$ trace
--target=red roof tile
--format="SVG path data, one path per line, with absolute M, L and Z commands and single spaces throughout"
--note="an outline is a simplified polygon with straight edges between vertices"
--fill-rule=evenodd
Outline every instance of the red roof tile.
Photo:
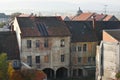
M 89 18 L 95 13 L 81 13 L 81 14 L 72 18 L 72 20 L 77 21 L 77 20 L 81 21 L 88 20 L 88 18 Z
M 52 16 L 50 17 L 31 17 L 33 18 L 29 17 L 17 17 L 18 23 L 22 32 L 22 36 L 25 37 L 31 36 L 32 37 L 41 36 L 45 36 L 43 37 L 48 36 L 66 36 L 70 35 L 69 29 L 67 28 L 65 23 L 64 22 L 61 17 L 57 16 Z
M 108 15 L 102 20 L 105 21 L 109 21 L 113 16 L 112 15 Z

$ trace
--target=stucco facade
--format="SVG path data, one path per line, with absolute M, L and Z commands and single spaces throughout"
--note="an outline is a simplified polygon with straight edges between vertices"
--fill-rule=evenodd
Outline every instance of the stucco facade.
M 67 71 L 69 70 L 69 66 L 70 60 L 69 61 L 70 53 L 70 48 L 69 50 L 70 42 L 70 38 L 69 36 L 67 37 L 34 37 L 22 38 L 22 48 L 21 59 L 22 61 L 27 63 L 28 65 L 29 63 L 28 64 L 29 61 L 27 60 L 27 56 L 32 56 L 31 63 L 31 65 L 32 67 L 44 70 L 49 68 L 50 69 L 54 70 L 55 73 L 58 69 L 63 67 L 67 69 Z M 27 40 L 31 40 L 31 48 L 27 48 Z M 49 40 L 48 41 L 48 47 L 44 47 L 45 39 Z M 39 48 L 38 46 L 36 49 L 36 40 L 39 40 L 40 42 Z M 39 58 L 40 61 L 37 61 L 40 63 L 36 63 L 36 56 L 40 56 L 40 60 Z M 64 40 L 64 46 L 61 46 L 61 40 Z M 61 55 L 64 55 L 64 59 L 61 63 Z M 68 75 L 68 72 L 67 73 Z
M 103 41 L 101 41 L 100 46 L 97 47 L 97 51 L 96 62 L 96 80 L 101 80 L 99 79 L 106 80 L 111 80 L 116 79 L 115 75 L 120 71 L 120 49 L 119 36 L 118 36 L 120 31 L 119 29 L 117 30 L 107 30 L 103 31 Z
M 97 42 L 78 42 L 74 43 L 71 43 L 71 69 L 72 73 L 71 71 L 72 76 L 80 77 L 83 76 L 87 76 L 94 75 L 95 69 L 95 63 L 96 49 Z M 93 68 L 93 72 L 92 70 Z

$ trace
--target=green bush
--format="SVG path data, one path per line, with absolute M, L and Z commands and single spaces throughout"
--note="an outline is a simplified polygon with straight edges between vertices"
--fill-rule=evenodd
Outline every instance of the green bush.
M 115 77 L 118 79 L 120 78 L 120 72 L 116 73 Z

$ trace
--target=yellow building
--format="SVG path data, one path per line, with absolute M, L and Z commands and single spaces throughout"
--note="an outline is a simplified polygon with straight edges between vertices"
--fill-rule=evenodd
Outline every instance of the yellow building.
M 71 76 L 77 77 L 88 76 L 95 75 L 95 62 L 96 50 L 96 46 L 98 43 L 97 38 L 93 29 L 92 24 L 92 23 L 87 21 L 81 22 L 83 21 L 79 22 L 81 21 L 69 21 L 67 22 L 66 20 L 66 24 L 67 24 L 69 29 L 70 29 L 72 35 L 71 38 L 71 46 L 70 44 L 71 51 L 70 60 L 71 60 L 70 62 Z

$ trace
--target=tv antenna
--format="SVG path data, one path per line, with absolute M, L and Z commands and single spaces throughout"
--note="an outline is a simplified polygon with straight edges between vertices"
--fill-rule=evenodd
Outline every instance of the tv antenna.
M 104 5 L 104 14 L 108 13 L 107 12 L 107 6 L 109 5 Z

